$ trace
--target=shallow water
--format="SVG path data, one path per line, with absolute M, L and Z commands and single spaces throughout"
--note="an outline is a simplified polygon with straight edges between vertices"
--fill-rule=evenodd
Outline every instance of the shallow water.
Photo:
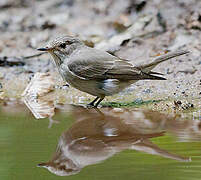
M 146 110 L 132 110 L 116 108 L 87 109 L 83 107 L 70 105 L 54 107 L 50 102 L 45 105 L 43 101 L 43 108 L 36 108 L 29 104 L 31 111 L 38 115 L 45 117 L 51 114 L 52 118 L 35 119 L 30 111 L 25 105 L 2 105 L 0 111 L 0 151 L 1 155 L 0 168 L 0 179 L 4 180 L 19 179 L 42 179 L 84 179 L 88 180 L 93 179 L 143 179 L 189 179 L 201 179 L 201 168 L 201 138 L 200 123 L 199 119 L 183 119 L 178 116 L 165 115 L 160 113 Z M 68 177 L 61 177 L 57 175 L 68 175 Z M 51 173 L 45 168 L 51 168 Z

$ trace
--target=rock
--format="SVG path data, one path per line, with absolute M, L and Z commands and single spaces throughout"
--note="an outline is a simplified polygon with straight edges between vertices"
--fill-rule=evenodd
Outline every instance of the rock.
M 2 67 L 9 66 L 24 66 L 25 64 L 26 63 L 22 61 L 22 59 L 15 57 L 11 57 L 3 56 L 5 57 L 0 57 L 0 66 L 4 66 Z

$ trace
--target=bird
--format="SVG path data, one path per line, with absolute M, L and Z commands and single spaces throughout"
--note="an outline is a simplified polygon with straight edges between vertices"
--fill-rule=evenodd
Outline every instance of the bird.
M 164 136 L 164 128 L 173 121 L 175 122 L 175 118 L 161 113 L 148 110 L 136 110 L 120 109 L 124 111 L 115 112 L 113 108 L 95 109 L 90 108 L 90 109 L 80 106 L 69 106 L 74 123 L 63 132 L 58 141 L 57 147 L 50 161 L 38 163 L 38 167 L 44 167 L 52 173 L 59 176 L 68 176 L 78 174 L 83 168 L 100 163 L 112 157 L 116 154 L 128 149 L 131 150 L 142 152 L 167 158 L 183 162 L 189 162 L 191 161 L 190 157 L 183 157 L 179 155 L 171 153 L 159 147 L 151 141 L 152 138 Z
M 105 51 L 86 46 L 79 38 L 71 36 L 61 36 L 49 41 L 46 46 L 38 49 L 40 51 L 45 51 L 51 54 L 53 58 L 53 62 L 57 68 L 64 81 L 65 81 L 73 87 L 79 90 L 87 93 L 97 97 L 93 101 L 88 104 L 88 107 L 97 107 L 102 100 L 107 96 L 110 96 L 118 93 L 132 84 L 139 80 L 167 80 L 159 75 L 163 75 L 163 74 L 152 71 L 153 68 L 160 63 L 172 58 L 189 53 L 189 51 L 183 50 L 179 50 L 175 52 L 171 52 L 161 56 L 157 57 L 153 62 L 149 62 L 143 65 L 134 66 L 129 60 L 120 58 Z

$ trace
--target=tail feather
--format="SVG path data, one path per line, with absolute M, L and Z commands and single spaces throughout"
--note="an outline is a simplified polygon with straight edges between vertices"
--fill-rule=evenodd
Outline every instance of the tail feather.
M 154 74 L 157 75 L 164 75 L 164 74 L 152 71 L 150 71 L 149 74 L 154 75 Z
M 149 73 L 147 73 L 143 72 L 144 78 L 144 79 L 157 80 L 168 80 L 166 78 L 158 76 L 152 75 Z M 160 73 L 159 72 L 159 74 L 160 74 Z
M 154 67 L 160 63 L 175 57 L 189 53 L 189 51 L 181 50 L 175 52 L 171 52 L 167 54 L 161 56 L 155 59 L 153 62 L 138 66 L 138 68 L 139 68 L 146 72 L 150 72 L 150 70 L 154 68 Z M 156 74 L 155 72 L 153 73 L 152 71 L 152 74 Z

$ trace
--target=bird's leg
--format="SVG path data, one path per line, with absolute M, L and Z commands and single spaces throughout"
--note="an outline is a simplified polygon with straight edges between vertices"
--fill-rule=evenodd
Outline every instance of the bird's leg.
M 104 98 L 105 97 L 101 98 L 100 98 L 97 103 L 96 103 L 94 107 L 98 107 L 98 106 L 100 103 Z
M 98 97 L 96 97 L 96 98 L 86 106 L 90 107 L 94 107 L 94 103 L 100 98 Z

